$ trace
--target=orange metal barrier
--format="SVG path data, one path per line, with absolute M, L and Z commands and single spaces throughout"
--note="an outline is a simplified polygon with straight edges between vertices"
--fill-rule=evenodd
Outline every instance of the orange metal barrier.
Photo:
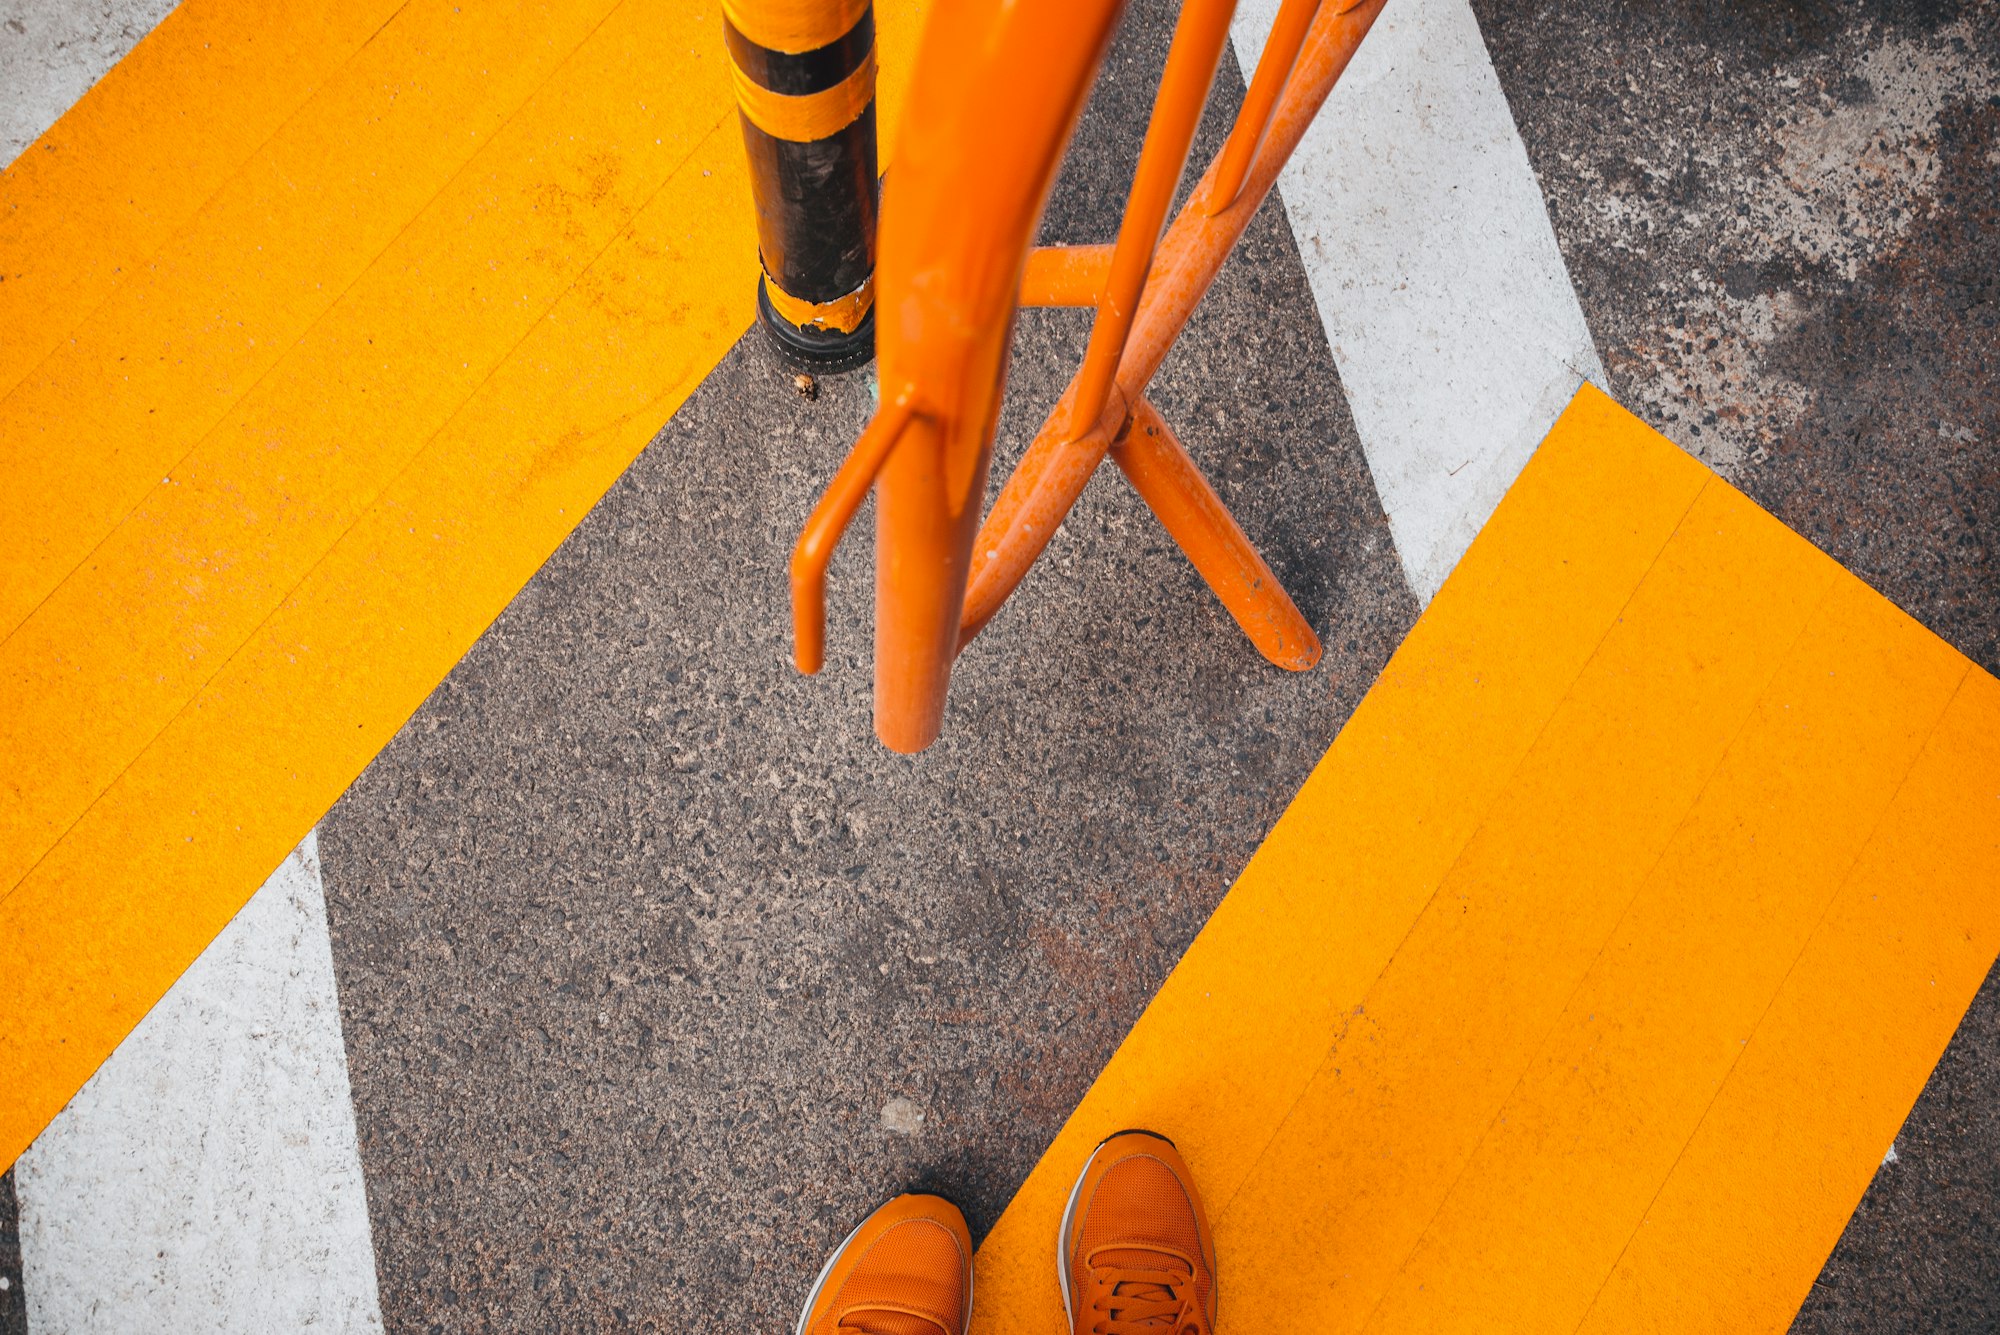
M 1319 640 L 1143 393 L 1381 8 L 1383 0 L 1286 0 L 1227 143 L 1164 238 L 1160 234 L 1226 39 L 1235 0 L 1185 0 L 1116 245 L 1029 250 L 1034 228 L 1118 16 L 1119 0 L 968 0 L 936 10 L 924 36 L 896 170 L 884 193 L 877 275 L 878 352 L 884 404 L 810 516 L 792 559 L 796 665 L 810 674 L 823 664 L 825 570 L 833 548 L 872 484 L 877 488 L 876 730 L 889 747 L 919 751 L 938 735 L 953 656 L 992 619 L 1109 453 L 1262 654 L 1281 667 L 1302 671 L 1319 658 Z M 1098 311 L 1082 367 L 980 526 L 978 522 L 1017 304 L 1094 305 Z

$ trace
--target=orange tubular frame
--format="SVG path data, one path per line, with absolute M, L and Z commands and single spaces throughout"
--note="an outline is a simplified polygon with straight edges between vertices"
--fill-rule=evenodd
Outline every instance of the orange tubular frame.
M 1302 671 L 1319 659 L 1318 639 L 1157 412 L 1142 399 L 1146 388 L 1385 1 L 1285 0 L 1228 142 L 1163 240 L 1160 235 L 1226 38 L 1235 0 L 1185 0 L 1116 245 L 1029 250 L 1034 228 L 1117 18 L 1121 0 L 964 0 L 935 10 L 924 37 L 895 172 L 884 194 L 877 275 L 878 352 L 884 405 L 816 506 L 791 561 L 797 665 L 816 672 L 824 659 L 824 572 L 833 547 L 872 484 L 877 490 L 876 730 L 889 747 L 919 751 L 938 735 L 952 657 L 997 613 L 1109 453 L 1260 652 L 1279 667 Z M 1098 311 L 1083 364 L 984 521 L 978 522 L 1017 304 L 1094 305 Z

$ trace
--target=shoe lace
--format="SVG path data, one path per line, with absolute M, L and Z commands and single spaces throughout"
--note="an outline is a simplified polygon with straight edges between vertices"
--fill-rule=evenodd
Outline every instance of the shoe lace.
M 1198 1298 L 1191 1271 L 1163 1268 L 1106 1265 L 1092 1267 L 1093 1286 L 1089 1312 L 1097 1314 L 1090 1328 L 1092 1335 L 1212 1335 Z

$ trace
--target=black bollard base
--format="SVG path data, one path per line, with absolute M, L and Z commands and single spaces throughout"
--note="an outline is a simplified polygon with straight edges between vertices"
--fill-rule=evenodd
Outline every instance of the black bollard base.
M 758 282 L 758 306 L 759 322 L 776 351 L 787 363 L 815 373 L 838 373 L 860 368 L 873 360 L 875 352 L 875 324 L 872 306 L 854 331 L 843 333 L 795 326 L 778 314 L 771 303 L 764 277 L 760 275 Z

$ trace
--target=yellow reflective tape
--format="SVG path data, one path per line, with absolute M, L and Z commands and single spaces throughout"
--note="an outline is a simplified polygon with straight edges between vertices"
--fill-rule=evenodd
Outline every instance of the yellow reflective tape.
M 866 108 L 875 94 L 876 57 L 872 48 L 864 62 L 839 84 L 816 93 L 801 95 L 778 94 L 760 85 L 731 60 L 731 71 L 738 106 L 746 117 L 761 130 L 777 139 L 804 142 L 826 138 L 849 126 Z
M 723 9 L 728 22 L 752 42 L 767 49 L 789 54 L 809 52 L 831 44 L 847 34 L 869 11 L 870 0 L 724 0 Z
M 853 292 L 830 302 L 812 303 L 786 293 L 767 273 L 764 286 L 773 308 L 782 318 L 799 328 L 816 328 L 848 334 L 858 327 L 872 305 L 872 276 Z

